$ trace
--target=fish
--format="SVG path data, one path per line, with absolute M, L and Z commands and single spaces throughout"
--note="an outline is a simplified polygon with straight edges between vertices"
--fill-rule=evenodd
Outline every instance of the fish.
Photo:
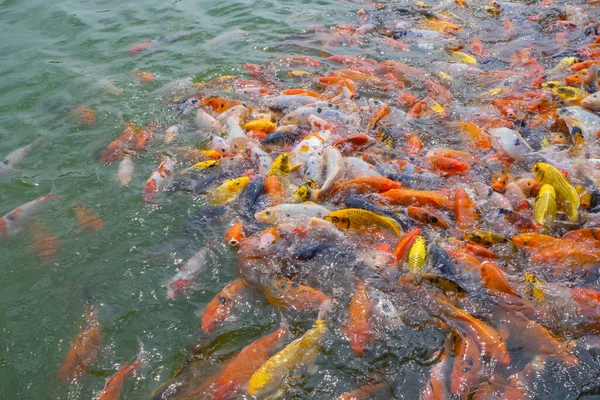
M 421 272 L 424 270 L 427 253 L 426 246 L 426 242 L 425 238 L 421 236 L 417 236 L 415 239 L 413 244 L 410 248 L 408 255 L 407 265 L 409 270 L 414 273 Z
M 330 222 L 331 222 L 339 228 L 343 230 L 347 229 L 356 230 L 364 230 L 371 226 L 376 226 L 391 231 L 398 237 L 403 235 L 402 229 L 398 222 L 388 217 L 374 213 L 370 211 L 359 209 L 348 208 L 331 212 L 322 218 Z
M 85 306 L 83 318 L 84 320 L 76 337 L 72 342 L 69 350 L 61 366 L 57 372 L 56 376 L 59 381 L 65 381 L 70 380 L 79 381 L 87 370 L 88 366 L 98 359 L 100 351 L 99 347 L 103 340 L 102 328 L 98 317 L 98 313 L 95 307 L 88 301 Z
M 306 221 L 314 217 L 324 218 L 332 212 L 328 209 L 311 201 L 307 201 L 300 204 L 281 204 L 267 208 L 255 214 L 255 219 L 260 222 L 265 223 L 276 224 L 297 220 Z
M 532 171 L 534 174 L 537 182 L 541 184 L 549 184 L 554 188 L 556 196 L 557 205 L 559 210 L 566 213 L 572 221 L 576 221 L 578 218 L 578 210 L 580 203 L 579 195 L 576 190 L 562 174 L 553 166 L 547 163 L 539 162 L 532 167 Z
M 201 322 L 202 329 L 207 332 L 211 332 L 230 317 L 231 313 L 232 307 L 239 302 L 239 298 L 247 287 L 247 283 L 241 279 L 237 279 L 225 286 L 207 305 L 202 315 Z
M 352 348 L 355 354 L 359 356 L 363 356 L 369 343 L 373 341 L 374 337 L 374 331 L 370 322 L 372 305 L 367 293 L 364 281 L 357 280 L 355 284 L 355 292 L 350 302 L 349 309 L 348 326 L 344 331 L 348 337 Z
M 210 250 L 207 246 L 200 250 L 183 265 L 179 268 L 177 273 L 173 276 L 167 284 L 167 298 L 172 300 L 194 287 L 195 280 L 206 267 L 209 261 L 210 254 Z
M 475 205 L 465 190 L 461 188 L 455 192 L 455 203 L 456 229 L 460 231 L 470 231 L 477 227 L 479 218 L 477 211 L 475 209 Z
M 293 370 L 303 366 L 313 365 L 320 351 L 319 345 L 325 335 L 329 330 L 322 314 L 315 322 L 315 326 L 307 331 L 299 338 L 295 340 L 266 361 L 251 377 L 248 384 L 248 393 L 252 396 L 263 397 L 279 388 L 279 386 L 284 377 L 288 376 Z
M 198 108 L 196 111 L 195 121 L 198 128 L 201 132 L 212 132 L 210 131 L 219 132 L 222 128 L 222 124 L 216 119 L 209 114 L 201 108 Z
M 0 176 L 7 173 L 11 172 L 15 170 L 15 168 L 19 167 L 29 153 L 40 147 L 43 141 L 43 138 L 38 138 L 31 143 L 25 146 L 19 148 L 6 155 L 2 161 L 0 161 Z
M 74 204 L 74 208 L 78 223 L 82 231 L 97 231 L 103 228 L 103 221 L 99 217 L 98 218 L 90 208 L 80 203 Z
M 243 102 L 238 100 L 234 100 L 218 97 L 211 97 L 209 98 L 202 98 L 201 101 L 204 105 L 211 108 L 216 112 L 220 114 L 228 110 L 233 107 L 240 105 L 243 105 Z
M 209 160 L 205 161 L 199 162 L 181 171 L 179 174 L 184 174 L 188 172 L 195 171 L 202 171 L 209 168 L 217 167 L 221 165 L 221 160 Z
M 534 151 L 529 144 L 522 137 L 517 131 L 504 127 L 499 128 L 495 128 L 488 130 L 490 136 L 492 147 L 499 153 L 510 157 L 517 160 L 523 160 Z
M 237 247 L 243 241 L 246 236 L 244 230 L 243 224 L 240 222 L 236 222 L 226 231 L 224 237 L 225 241 L 229 246 L 233 247 Z
M 267 282 L 265 287 L 267 299 L 271 305 L 281 310 L 317 310 L 329 298 L 319 290 L 308 286 L 293 282 L 292 280 L 285 278 L 280 278 L 275 280 Z
M 119 398 L 122 387 L 127 379 L 133 375 L 135 371 L 147 364 L 143 354 L 143 348 L 142 348 L 136 360 L 131 363 L 125 362 L 118 371 L 107 380 L 104 387 L 98 396 L 96 400 L 118 400 Z
M 449 226 L 445 220 L 434 212 L 422 207 L 410 206 L 406 210 L 408 216 L 422 223 L 431 225 L 438 228 L 443 229 L 449 229 Z
M 129 151 L 130 143 L 134 137 L 136 132 L 134 123 L 126 124 L 126 128 L 117 139 L 113 140 L 102 152 L 100 156 L 100 161 L 105 164 L 108 165 L 114 162 L 122 159 Z
M 384 201 L 390 204 L 399 205 L 404 205 L 425 206 L 429 205 L 434 207 L 450 209 L 454 208 L 454 202 L 448 198 L 447 193 L 442 191 L 440 192 L 416 190 L 403 187 L 399 189 L 394 189 L 381 193 L 381 196 Z
M 289 329 L 285 320 L 282 320 L 281 327 L 270 334 L 263 337 L 257 340 L 246 347 L 228 364 L 217 381 L 214 388 L 214 399 L 221 400 L 237 398 L 240 394 L 241 389 L 249 382 L 254 375 L 267 361 L 272 354 L 280 348 L 290 335 Z
M 556 202 L 556 194 L 554 189 L 551 185 L 547 184 L 543 184 L 537 197 L 534 206 L 534 218 L 540 225 L 545 225 L 553 223 L 556 212 L 557 207 Z
M 216 188 L 211 190 L 207 196 L 212 205 L 222 205 L 236 198 L 239 193 L 247 186 L 250 181 L 250 178 L 246 176 L 244 176 L 234 179 L 228 180 Z
M 288 153 L 282 153 L 274 160 L 272 164 L 267 173 L 267 176 L 275 176 L 279 178 L 283 178 L 287 177 L 287 175 L 291 173 L 293 169 L 291 163 L 290 157 Z
M 36 254 L 47 261 L 52 260 L 60 246 L 60 242 L 56 236 L 52 235 L 44 222 L 37 222 L 29 225 L 29 230 L 33 236 L 32 249 Z
M 50 193 L 46 195 L 22 205 L 16 208 L 7 214 L 0 218 L 0 237 L 5 236 L 13 236 L 24 228 L 32 214 L 47 204 L 49 200 L 59 197 L 56 194 Z
M 491 231 L 474 230 L 463 234 L 462 237 L 466 240 L 470 241 L 474 243 L 486 246 L 492 246 L 498 244 L 502 244 L 511 242 L 511 240 L 505 236 Z
M 124 156 L 119 164 L 117 176 L 119 182 L 121 186 L 126 186 L 130 184 L 133 179 L 134 173 L 134 167 L 132 159 L 128 156 Z
M 166 187 L 172 176 L 175 162 L 171 157 L 166 156 L 158 167 L 151 175 L 144 187 L 144 196 L 142 200 L 145 203 L 152 203 L 158 193 Z

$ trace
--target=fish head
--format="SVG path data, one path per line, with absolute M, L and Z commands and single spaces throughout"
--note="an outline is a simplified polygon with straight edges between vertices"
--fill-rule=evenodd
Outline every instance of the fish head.
M 534 173 L 536 181 L 541 182 L 545 174 L 547 167 L 546 169 L 546 164 L 539 162 L 541 163 L 536 163 L 532 168 L 532 172 Z
M 323 219 L 333 224 L 337 227 L 341 229 L 349 229 L 350 227 L 350 222 L 349 218 L 335 215 L 334 216 L 333 213 L 323 217 Z
M 299 187 L 298 188 L 294 193 L 294 198 L 300 201 L 304 202 L 309 200 L 311 196 L 311 190 L 308 185 L 309 184 L 306 184 Z
M 277 215 L 275 207 L 270 207 L 266 209 L 259 212 L 255 213 L 255 218 L 258 222 L 267 223 L 275 223 L 277 220 Z
M 596 92 L 596 93 L 591 94 L 583 99 L 581 103 L 581 106 L 589 110 L 596 111 L 600 111 L 600 92 Z

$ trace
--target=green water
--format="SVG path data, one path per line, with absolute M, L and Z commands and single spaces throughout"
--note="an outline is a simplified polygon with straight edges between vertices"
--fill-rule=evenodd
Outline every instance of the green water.
M 0 156 L 43 136 L 44 146 L 29 155 L 16 173 L 0 178 L 0 215 L 51 191 L 62 196 L 36 215 L 60 241 L 60 248 L 52 261 L 44 261 L 31 250 L 31 235 L 26 231 L 0 241 L 0 399 L 90 399 L 101 390 L 107 377 L 123 362 L 133 360 L 138 350 L 138 340 L 144 344 L 150 363 L 143 373 L 125 386 L 122 398 L 146 398 L 177 367 L 199 335 L 199 311 L 235 274 L 231 255 L 225 247 L 216 248 L 219 259 L 193 295 L 167 303 L 164 285 L 184 260 L 169 255 L 153 256 L 148 252 L 154 245 L 177 233 L 183 221 L 201 209 L 189 196 L 180 194 L 166 199 L 160 206 L 146 206 L 140 200 L 144 182 L 160 160 L 151 150 L 135 160 L 136 174 L 130 187 L 120 188 L 115 181 L 118 163 L 106 167 L 97 162 L 99 152 L 123 130 L 122 121 L 156 119 L 164 123 L 175 115 L 149 93 L 172 81 L 193 76 L 203 79 L 240 72 L 242 63 L 263 61 L 302 50 L 302 44 L 283 46 L 278 40 L 315 24 L 324 25 L 352 20 L 356 5 L 331 1 L 136 1 L 31 1 L 7 0 L 0 3 L 0 61 Z M 90 290 L 98 309 L 104 337 L 99 359 L 92 366 L 94 371 L 79 384 L 58 383 L 55 376 L 82 320 L 84 299 L 82 288 Z M 96 233 L 79 231 L 72 206 L 75 201 L 89 205 L 104 221 L 104 228 Z M 136 56 L 128 56 L 129 49 L 137 43 L 177 32 L 188 33 L 187 37 Z M 96 110 L 96 122 L 92 127 L 78 124 L 69 119 L 69 108 L 82 103 Z M 135 69 L 153 72 L 158 77 L 156 83 L 140 84 L 132 73 Z M 102 88 L 103 79 L 125 90 L 123 94 L 115 97 Z M 308 43 L 304 54 L 315 54 L 317 48 Z M 220 240 L 221 231 L 217 228 L 211 235 Z

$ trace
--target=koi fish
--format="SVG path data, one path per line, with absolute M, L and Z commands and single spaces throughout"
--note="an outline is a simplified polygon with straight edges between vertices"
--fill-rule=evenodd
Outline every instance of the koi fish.
M 299 310 L 316 310 L 329 298 L 320 291 L 314 288 L 294 282 L 286 278 L 281 278 L 267 283 L 265 288 L 269 303 L 275 307 L 282 310 L 292 309 Z
M 210 252 L 209 248 L 205 247 L 200 250 L 181 267 L 180 267 L 178 271 L 171 279 L 167 285 L 167 299 L 174 299 L 179 295 L 184 293 L 189 289 L 193 287 L 195 279 L 199 276 L 200 272 L 204 270 L 209 261 L 209 256 Z
M 212 204 L 217 205 L 221 205 L 226 203 L 234 199 L 242 189 L 247 186 L 250 181 L 250 178 L 246 176 L 242 176 L 225 182 L 216 188 L 210 191 L 208 197 Z
M 211 332 L 222 322 L 226 321 L 229 316 L 230 316 L 232 307 L 236 304 L 241 293 L 247 286 L 243 280 L 238 279 L 230 283 L 209 302 L 204 311 L 202 316 L 201 323 L 202 328 L 207 332 Z
M 392 232 L 399 238 L 402 234 L 402 229 L 398 222 L 390 218 L 365 210 L 352 208 L 348 208 L 332 212 L 322 218 L 332 223 L 341 229 L 362 230 L 372 226 L 377 226 L 381 228 L 386 229 Z
M 546 225 L 553 222 L 556 212 L 557 205 L 556 204 L 556 194 L 554 188 L 548 184 L 543 184 L 537 197 L 534 206 L 534 218 L 538 223 L 542 225 Z
M 426 240 L 421 236 L 417 236 L 415 240 L 409 251 L 407 264 L 409 269 L 412 273 L 423 272 L 425 266 L 425 262 L 427 254 L 426 245 Z
M 563 211 L 574 221 L 578 219 L 578 210 L 580 203 L 580 199 L 576 190 L 562 174 L 553 165 L 541 162 L 534 165 L 532 169 L 537 181 L 541 184 L 550 184 L 555 190 L 557 204 L 560 210 Z
M 98 396 L 97 400 L 118 400 L 122 387 L 128 378 L 132 376 L 136 370 L 145 365 L 146 361 L 143 357 L 143 349 L 141 349 L 137 359 L 131 363 L 125 362 L 118 371 L 107 380 L 103 389 Z
M 367 345 L 374 339 L 374 332 L 370 324 L 371 308 L 372 306 L 367 294 L 367 290 L 363 281 L 357 280 L 355 292 L 350 302 L 349 311 L 349 319 L 347 328 L 344 331 L 349 338 L 350 343 L 354 353 L 360 356 L 364 355 Z
M 460 231 L 466 231 L 474 229 L 478 223 L 478 215 L 475 209 L 475 205 L 464 189 L 461 188 L 456 191 L 455 198 L 456 229 Z
M 0 236 L 12 236 L 21 230 L 27 222 L 28 218 L 36 211 L 46 204 L 48 200 L 49 200 L 58 196 L 51 193 L 20 206 L 16 208 L 1 218 L 0 219 Z
M 254 375 L 267 361 L 274 351 L 278 350 L 284 342 L 288 338 L 290 333 L 285 320 L 282 320 L 281 327 L 270 334 L 255 341 L 243 349 L 227 367 L 223 371 L 214 388 L 214 399 L 218 400 L 233 399 L 238 397 L 240 389 L 249 382 Z
M 323 319 L 325 315 L 320 315 L 315 323 L 315 327 L 307 331 L 302 336 L 291 343 L 268 360 L 251 376 L 248 386 L 248 393 L 252 396 L 256 396 L 261 397 L 277 389 L 284 377 L 288 376 L 293 370 L 302 367 L 313 365 L 320 352 L 319 345 L 325 335 L 328 331 L 327 322 Z
M 38 138 L 28 145 L 27 145 L 15 150 L 7 155 L 0 163 L 0 176 L 6 173 L 10 172 L 19 166 L 23 161 L 28 154 L 40 146 L 42 142 L 42 138 Z
M 126 186 L 130 184 L 133 178 L 134 172 L 134 166 L 132 161 L 129 156 L 124 156 L 119 164 L 117 176 L 121 186 Z
M 74 207 L 77 220 L 82 231 L 96 231 L 102 229 L 103 223 L 102 219 L 98 218 L 89 207 L 78 203 Z
M 240 222 L 236 222 L 233 226 L 226 231 L 224 237 L 226 243 L 232 247 L 237 247 L 244 240 L 246 236 L 244 230 L 243 224 Z
M 174 160 L 168 156 L 164 158 L 164 159 L 159 166 L 151 175 L 144 187 L 144 197 L 142 201 L 145 203 L 152 203 L 157 193 L 158 193 L 165 188 L 173 173 L 174 164 Z
M 277 224 L 287 221 L 309 220 L 314 217 L 324 218 L 332 212 L 330 210 L 313 202 L 308 201 L 300 204 L 280 204 L 276 206 L 270 207 L 255 214 L 255 219 L 260 222 L 264 223 Z
M 49 232 L 46 224 L 42 222 L 38 222 L 31 225 L 29 229 L 32 234 L 33 234 L 34 238 L 32 245 L 33 251 L 45 260 L 50 261 L 58 250 L 60 245 L 59 240 Z
M 411 205 L 420 206 L 429 205 L 440 208 L 445 208 L 450 209 L 454 208 L 454 202 L 450 200 L 445 192 L 424 191 L 404 188 L 393 189 L 381 194 L 382 198 L 388 203 L 398 205 Z
M 79 332 L 71 345 L 70 349 L 57 373 L 57 379 L 61 381 L 72 379 L 78 381 L 86 370 L 88 366 L 98 358 L 99 354 L 99 347 L 102 341 L 102 331 L 97 312 L 91 304 L 86 304 L 84 314 L 84 322 Z

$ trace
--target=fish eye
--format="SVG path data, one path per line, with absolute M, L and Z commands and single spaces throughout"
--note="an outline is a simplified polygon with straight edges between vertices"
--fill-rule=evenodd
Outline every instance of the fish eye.
M 332 221 L 335 222 L 339 222 L 339 218 L 335 216 L 333 218 L 332 216 Z
M 271 211 L 266 211 L 265 214 L 269 216 L 271 215 Z

